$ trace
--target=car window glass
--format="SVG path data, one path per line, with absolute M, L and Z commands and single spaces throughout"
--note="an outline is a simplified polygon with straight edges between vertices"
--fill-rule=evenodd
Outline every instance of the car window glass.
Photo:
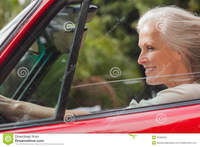
M 81 110 L 90 112 L 120 108 L 131 108 L 149 106 L 185 101 L 198 98 L 198 93 L 194 98 L 189 94 L 190 86 L 193 86 L 199 89 L 199 84 L 194 85 L 196 81 L 190 82 L 191 76 L 197 76 L 200 74 L 195 72 L 176 74 L 173 73 L 176 67 L 168 64 L 174 60 L 169 52 L 165 53 L 164 58 L 160 57 L 159 61 L 153 62 L 152 60 L 152 65 L 144 69 L 144 65 L 140 65 L 138 62 L 139 55 L 141 51 L 138 45 L 138 39 L 139 37 L 136 28 L 137 21 L 139 17 L 139 12 L 137 7 L 133 3 L 127 4 L 118 2 L 108 3 L 110 7 L 106 7 L 105 4 L 101 7 L 99 9 L 95 18 L 87 26 L 88 30 L 84 47 L 80 52 L 75 75 L 73 81 L 69 98 L 68 109 Z M 161 81 L 167 81 L 168 80 L 172 83 L 182 87 L 177 87 L 174 89 L 168 89 L 166 85 Z M 165 93 L 171 92 L 170 98 Z M 187 85 L 187 80 L 190 84 L 192 85 Z M 155 98 L 159 95 L 159 99 Z M 188 90 L 182 90 L 186 88 Z
M 70 47 L 74 33 L 74 30 L 78 20 L 79 7 L 75 8 L 72 6 L 66 6 L 59 12 L 49 24 L 40 37 L 39 36 L 29 49 L 17 64 L 5 80 L 0 87 L 0 94 L 3 96 L 0 96 L 1 101 L 10 102 L 10 107 L 5 111 L 16 112 L 22 115 L 15 118 L 13 118 L 14 114 L 10 112 L 10 115 L 5 115 L 2 106 L 1 113 L 1 117 L 3 117 L 9 122 L 20 122 L 28 120 L 44 119 L 48 118 L 53 117 L 55 112 L 55 108 L 59 96 L 61 85 L 63 79 L 64 73 L 67 63 L 68 58 L 70 51 Z M 24 113 L 20 111 L 20 107 L 26 106 L 17 105 L 19 100 L 23 103 L 29 102 L 25 109 L 23 109 Z M 43 109 L 40 110 L 41 107 L 44 107 L 44 113 L 41 112 Z M 36 118 L 35 114 L 40 114 Z M 12 100 L 18 100 L 13 102 Z M 76 11 L 73 10 L 76 9 Z

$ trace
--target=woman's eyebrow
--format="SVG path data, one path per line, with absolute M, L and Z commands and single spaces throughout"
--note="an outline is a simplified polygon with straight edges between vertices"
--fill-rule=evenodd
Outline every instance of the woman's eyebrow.
M 141 48 L 145 46 L 149 46 L 150 45 L 146 43 L 140 44 L 142 43 L 138 43 L 138 46 Z

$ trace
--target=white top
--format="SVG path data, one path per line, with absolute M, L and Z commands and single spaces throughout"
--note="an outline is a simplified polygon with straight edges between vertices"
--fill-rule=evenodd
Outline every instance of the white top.
M 144 106 L 148 106 L 160 104 L 176 102 L 181 101 L 183 101 L 195 99 L 200 99 L 200 84 L 196 83 L 191 83 L 193 84 L 185 84 L 163 90 L 157 93 L 157 96 L 152 99 L 148 100 L 142 100 L 138 103 L 134 100 L 136 99 L 132 99 L 128 108 L 140 107 Z

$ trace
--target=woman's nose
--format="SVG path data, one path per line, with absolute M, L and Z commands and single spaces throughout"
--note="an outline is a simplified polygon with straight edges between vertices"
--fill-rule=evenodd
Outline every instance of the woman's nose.
M 145 64 L 149 61 L 148 60 L 146 56 L 143 52 L 141 52 L 138 59 L 138 64 L 144 65 Z

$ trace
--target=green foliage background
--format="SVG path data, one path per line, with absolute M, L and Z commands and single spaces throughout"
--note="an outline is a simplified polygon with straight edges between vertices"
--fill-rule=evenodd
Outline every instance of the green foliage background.
M 175 5 L 191 11 L 198 15 L 199 15 L 200 4 L 200 0 L 133 0 L 94 0 L 93 2 L 99 6 L 99 10 L 96 16 L 88 25 L 88 32 L 86 40 L 84 49 L 81 51 L 79 59 L 78 69 L 80 69 L 76 74 L 76 80 L 80 80 L 78 78 L 86 80 L 93 76 L 101 76 L 108 72 L 112 67 L 119 67 L 123 73 L 122 77 L 119 79 L 124 79 L 142 77 L 144 76 L 143 70 L 137 63 L 137 59 L 139 54 L 139 50 L 137 45 L 138 41 L 138 35 L 135 28 L 138 20 L 141 15 L 149 9 L 155 7 L 169 5 Z M 127 106 L 130 101 L 126 97 L 140 97 L 144 89 L 141 87 L 144 86 L 140 84 L 128 87 L 119 86 L 111 85 L 115 90 L 119 103 L 120 102 L 119 106 Z M 80 91 L 80 95 L 72 95 L 77 100 L 83 95 Z M 146 95 L 142 95 L 143 99 L 150 96 L 147 92 Z M 95 94 L 95 98 L 97 98 L 99 94 Z M 107 80 L 112 80 L 105 77 L 103 78 Z M 136 95 L 131 95 L 134 93 L 139 93 Z M 105 107 L 113 107 L 108 105 Z
M 0 0 L 0 28 L 1 28 L 11 20 L 12 20 L 12 18 L 16 16 L 29 2 L 29 0 L 26 0 L 24 4 L 22 5 L 21 6 L 18 0 Z

